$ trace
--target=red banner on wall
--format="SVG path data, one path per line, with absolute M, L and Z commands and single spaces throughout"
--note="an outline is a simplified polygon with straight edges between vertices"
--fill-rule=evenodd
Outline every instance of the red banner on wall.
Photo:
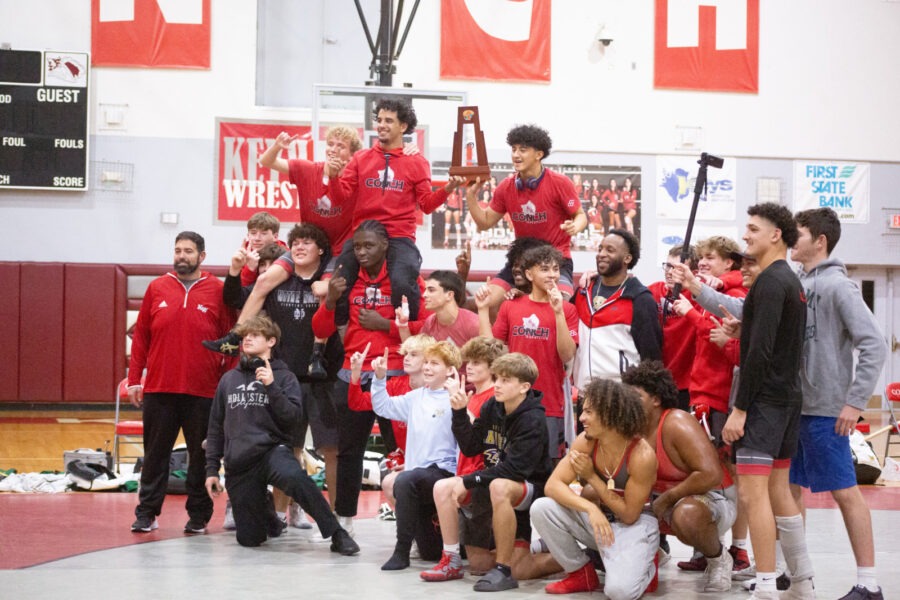
M 441 41 L 440 74 L 441 78 L 507 81 L 550 82 L 551 36 L 551 0 L 482 0 L 477 2 L 462 0 L 441 0 Z
M 221 221 L 246 221 L 256 212 L 267 211 L 284 223 L 294 223 L 299 221 L 299 205 L 296 187 L 289 183 L 288 175 L 257 165 L 258 159 L 281 131 L 301 136 L 282 157 L 286 159 L 299 158 L 313 160 L 313 146 L 310 125 L 289 125 L 263 122 L 218 120 L 216 132 L 217 164 L 217 205 L 216 218 Z
M 185 68 L 210 68 L 211 21 L 211 0 L 91 0 L 92 28 L 92 64 L 96 66 L 119 66 Z
M 656 0 L 654 87 L 659 88 L 758 93 L 759 69 L 759 0 Z

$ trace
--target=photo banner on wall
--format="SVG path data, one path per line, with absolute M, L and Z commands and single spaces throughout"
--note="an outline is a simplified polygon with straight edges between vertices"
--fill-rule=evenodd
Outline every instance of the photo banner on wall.
M 691 211 L 698 168 L 698 157 L 690 156 L 657 156 L 656 161 L 656 217 L 663 218 L 688 220 Z M 706 193 L 701 195 L 696 217 L 697 220 L 734 220 L 736 213 L 736 158 L 726 158 L 722 169 L 708 168 Z
M 870 165 L 866 163 L 822 162 L 794 161 L 794 211 L 826 207 L 834 210 L 843 223 L 868 223 L 870 210 Z
M 440 78 L 452 79 L 531 82 L 549 82 L 551 65 L 551 0 L 441 0 Z
M 571 251 L 595 252 L 606 233 L 612 228 L 625 228 L 640 238 L 642 231 L 642 170 L 635 165 L 571 164 L 560 165 L 545 163 L 548 168 L 569 178 L 576 191 L 575 201 L 580 204 L 588 219 L 588 227 L 572 239 Z M 489 230 L 479 231 L 467 208 L 466 189 L 461 188 L 448 196 L 446 203 L 431 214 L 432 248 L 462 248 L 469 242 L 473 249 L 507 251 L 515 236 L 512 220 L 508 214 Z M 482 185 L 477 195 L 479 205 L 484 209 L 489 206 L 498 184 L 515 173 L 512 163 L 491 163 L 491 178 Z M 433 164 L 434 181 L 447 178 L 450 162 L 440 161 Z M 523 205 L 519 218 L 537 207 L 530 203 Z
M 258 159 L 281 131 L 300 136 L 282 157 L 286 159 L 299 158 L 313 160 L 313 146 L 310 125 L 249 121 L 216 120 L 216 188 L 216 219 L 220 221 L 246 221 L 256 212 L 267 211 L 284 223 L 294 223 L 299 221 L 299 206 L 296 187 L 289 182 L 288 175 L 258 166 Z
M 755 93 L 759 92 L 759 0 L 655 0 L 655 40 L 654 87 L 659 88 Z
M 92 64 L 96 66 L 209 69 L 211 64 L 211 0 L 180 0 L 176 2 L 157 0 L 91 0 L 92 30 L 91 34 Z

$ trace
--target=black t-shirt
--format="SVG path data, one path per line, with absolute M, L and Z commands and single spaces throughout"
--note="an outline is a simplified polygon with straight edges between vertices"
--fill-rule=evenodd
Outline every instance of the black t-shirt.
M 772 404 L 801 404 L 802 398 L 799 376 L 807 313 L 806 302 L 799 279 L 784 260 L 777 260 L 767 267 L 757 278 L 746 297 L 743 307 L 742 326 L 740 343 L 741 357 L 741 375 L 735 407 L 745 411 L 754 401 Z

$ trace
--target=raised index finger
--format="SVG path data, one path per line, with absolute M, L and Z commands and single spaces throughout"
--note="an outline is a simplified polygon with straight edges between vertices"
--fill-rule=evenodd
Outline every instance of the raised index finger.
M 371 342 L 368 342 L 361 354 L 364 360 L 367 355 L 369 350 L 370 350 Z

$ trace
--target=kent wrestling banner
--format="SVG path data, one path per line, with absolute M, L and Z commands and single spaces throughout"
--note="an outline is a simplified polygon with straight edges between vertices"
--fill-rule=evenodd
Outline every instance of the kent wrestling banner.
M 210 69 L 211 30 L 211 0 L 91 0 L 92 36 L 92 65 L 100 66 Z
M 216 147 L 217 151 L 216 170 L 216 219 L 220 221 L 246 221 L 257 211 L 267 211 L 284 223 L 293 223 L 299 221 L 299 205 L 296 188 L 289 182 L 288 175 L 258 166 L 258 159 L 281 131 L 300 136 L 282 157 L 286 159 L 301 158 L 313 161 L 313 145 L 310 125 L 252 121 L 233 121 L 216 119 Z
M 551 15 L 551 0 L 441 0 L 441 33 L 440 78 L 459 79 L 550 83 Z

